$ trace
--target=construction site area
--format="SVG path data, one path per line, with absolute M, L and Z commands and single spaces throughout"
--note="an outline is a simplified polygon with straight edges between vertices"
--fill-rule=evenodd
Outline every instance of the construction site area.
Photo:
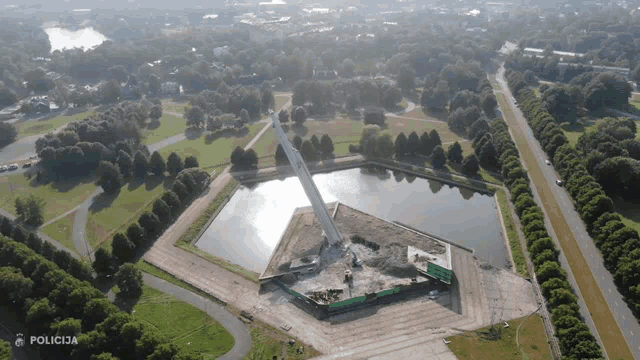
M 430 290 L 432 294 L 446 294 L 451 280 L 451 244 L 400 225 L 383 220 L 340 203 L 328 204 L 333 220 L 344 237 L 344 243 L 331 245 L 323 234 L 323 230 L 311 207 L 296 209 L 260 280 L 264 283 L 275 281 L 308 303 L 319 306 L 325 305 L 332 309 L 367 302 L 383 297 L 390 298 L 397 293 L 405 293 L 409 290 Z

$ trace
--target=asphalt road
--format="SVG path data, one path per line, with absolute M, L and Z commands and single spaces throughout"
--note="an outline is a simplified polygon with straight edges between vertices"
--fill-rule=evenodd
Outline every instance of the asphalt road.
M 533 134 L 520 109 L 511 106 L 516 118 L 526 135 L 527 140 L 550 187 L 561 208 L 562 213 L 571 226 L 572 234 L 576 240 L 602 292 L 636 359 L 640 359 L 640 326 L 623 299 L 622 295 L 618 291 L 613 281 L 613 277 L 605 267 L 601 254 L 590 237 L 581 218 L 575 209 L 571 198 L 564 188 L 556 185 L 555 181 L 561 178 L 553 167 L 545 164 L 548 157 Z M 501 85 L 510 103 L 512 95 L 504 77 L 504 68 L 501 68 L 496 78 Z
M 157 289 L 163 292 L 174 296 L 183 301 L 192 305 L 205 312 L 217 321 L 228 331 L 229 331 L 235 340 L 235 344 L 231 350 L 217 359 L 220 360 L 232 360 L 241 359 L 248 354 L 252 346 L 252 339 L 250 334 L 246 325 L 222 306 L 208 299 L 202 297 L 185 289 L 149 274 L 143 272 L 143 279 L 144 283 Z

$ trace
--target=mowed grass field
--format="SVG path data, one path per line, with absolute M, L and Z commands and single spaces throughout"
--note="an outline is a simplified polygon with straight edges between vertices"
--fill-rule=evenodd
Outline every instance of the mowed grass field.
M 73 241 L 72 234 L 73 226 L 75 218 L 75 212 L 70 214 L 41 229 L 41 231 L 60 243 L 72 251 L 77 252 L 75 245 Z
M 491 340 L 486 337 L 489 327 L 447 338 L 451 342 L 448 346 L 459 360 L 491 360 L 495 359 L 508 360 L 518 360 L 522 359 L 533 360 L 546 360 L 552 358 L 544 329 L 542 318 L 537 314 L 527 318 L 522 318 L 509 321 L 509 328 L 503 328 L 503 324 L 497 325 L 502 332 L 501 340 Z M 518 339 L 516 343 L 516 334 Z
M 204 312 L 185 302 L 179 300 L 173 296 L 161 292 L 145 285 L 143 289 L 143 294 L 133 309 L 133 317 L 150 328 L 154 329 L 181 348 L 201 353 L 208 359 L 219 357 L 230 350 L 236 344 L 233 336 L 219 323 Z
M 15 174 L 7 176 L 0 177 L 0 207 L 14 215 L 17 215 L 15 211 L 15 197 L 19 196 L 24 199 L 32 194 L 45 200 L 46 204 L 44 210 L 44 223 L 70 210 L 85 201 L 98 187 L 94 184 L 95 178 L 89 177 L 78 180 L 50 183 L 45 185 L 41 184 L 36 184 L 34 180 L 29 180 L 22 174 Z
M 125 232 L 127 227 L 131 223 L 136 222 L 141 214 L 152 206 L 151 204 L 155 199 L 163 194 L 166 189 L 170 189 L 172 184 L 172 177 L 160 177 L 149 174 L 144 181 L 132 180 L 124 185 L 116 196 L 108 195 L 104 193 L 97 197 L 91 205 L 89 209 L 86 231 L 86 237 L 92 247 L 96 250 L 99 245 L 105 246 L 110 245 L 113 236 L 117 231 Z
M 198 138 L 191 140 L 187 139 L 166 147 L 159 151 L 165 160 L 170 153 L 175 151 L 184 160 L 185 157 L 192 155 L 198 159 L 200 167 L 205 169 L 229 162 L 231 152 L 237 146 L 243 147 L 267 124 L 261 123 L 255 123 L 248 126 L 248 134 L 242 137 L 238 137 L 232 136 L 224 138 L 219 138 L 209 143 L 206 136 L 204 134 Z
M 96 112 L 90 111 L 85 111 L 87 112 L 82 112 L 72 115 L 62 115 L 47 120 L 39 121 L 31 121 L 16 125 L 18 128 L 18 137 L 20 138 L 40 134 L 45 134 L 71 122 L 85 119 Z
M 581 291 L 606 351 L 610 359 L 635 359 L 628 346 L 618 325 L 591 271 L 584 271 L 589 268 L 575 239 L 571 234 L 570 226 L 562 213 L 555 211 L 560 207 L 550 188 L 550 184 L 546 181 L 538 164 L 525 138 L 524 131 L 516 120 L 503 94 L 497 94 L 497 99 L 517 145 L 542 202 L 539 206 L 544 206 L 554 230 L 558 237 L 564 253 L 580 288 L 575 291 Z
M 143 141 L 145 145 L 153 144 L 170 137 L 184 132 L 187 128 L 186 122 L 184 118 L 169 114 L 164 114 L 160 119 L 160 126 L 153 129 L 145 128 L 143 131 L 144 140 Z
M 163 99 L 162 104 L 163 111 L 168 111 L 182 114 L 184 113 L 184 109 L 188 106 L 188 102 L 175 102 L 171 100 L 164 100 Z

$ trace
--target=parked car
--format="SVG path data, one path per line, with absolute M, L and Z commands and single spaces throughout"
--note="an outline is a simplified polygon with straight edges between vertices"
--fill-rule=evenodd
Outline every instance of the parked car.
M 14 170 L 18 169 L 18 164 L 11 164 L 8 169 L 10 170 Z
M 0 172 L 4 172 L 7 171 L 7 166 L 0 166 Z
M 545 160 L 545 162 L 547 165 L 551 165 L 551 164 L 550 160 Z
M 31 162 L 27 162 L 23 164 L 23 168 L 27 168 L 32 166 L 32 163 Z
M 36 159 L 39 157 L 36 155 L 32 155 L 34 156 L 30 156 L 29 159 Z
M 564 184 L 562 180 L 556 180 L 556 184 L 559 186 L 563 186 L 563 184 Z

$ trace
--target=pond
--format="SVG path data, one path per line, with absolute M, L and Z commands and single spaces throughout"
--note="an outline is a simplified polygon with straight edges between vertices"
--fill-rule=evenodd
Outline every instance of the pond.
M 452 241 L 475 249 L 477 258 L 503 268 L 508 264 L 508 253 L 503 239 L 495 201 L 492 196 L 479 194 L 467 189 L 446 185 L 440 182 L 389 171 L 383 174 L 363 167 L 315 175 L 312 178 L 326 203 L 337 201 L 389 221 L 398 221 Z M 260 273 L 264 270 L 271 254 L 287 226 L 295 208 L 311 206 L 297 177 L 290 177 L 283 180 L 274 180 L 240 187 L 196 243 L 197 247 L 213 255 L 227 259 L 248 269 Z
M 109 39 L 93 28 L 89 27 L 75 31 L 58 27 L 48 27 L 44 29 L 49 38 L 51 45 L 51 51 L 77 48 L 81 48 L 86 51 L 100 45 L 100 44 Z

